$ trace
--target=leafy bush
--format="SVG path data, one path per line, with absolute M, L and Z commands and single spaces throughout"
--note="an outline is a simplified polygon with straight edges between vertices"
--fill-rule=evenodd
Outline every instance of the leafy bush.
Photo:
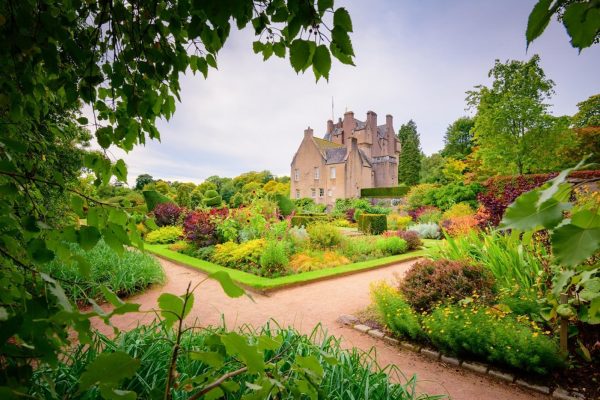
M 197 210 L 190 213 L 184 218 L 183 228 L 184 234 L 187 240 L 193 242 L 199 247 L 203 247 L 215 244 L 217 241 L 216 222 L 225 218 L 228 216 L 229 212 L 227 208 L 215 209 L 214 208 L 208 211 L 203 211 Z
M 355 223 L 356 221 L 355 217 L 356 209 L 354 208 L 350 208 L 346 210 L 345 214 L 346 220 L 351 223 Z
M 215 246 L 207 246 L 205 247 L 201 247 L 194 251 L 193 256 L 200 259 L 208 261 L 212 260 L 212 256 L 213 256 L 215 250 Z
M 321 221 L 327 220 L 327 216 L 324 214 L 297 214 L 291 218 L 291 225 L 298 227 L 307 227 L 311 224 Z
M 345 240 L 342 247 L 343 254 L 354 262 L 364 261 L 383 256 L 383 254 L 376 246 L 374 238 L 370 237 L 350 237 Z
M 483 186 L 477 183 L 466 185 L 461 182 L 459 183 L 453 183 L 442 186 L 434 190 L 427 192 L 424 196 L 424 204 L 435 206 L 442 210 L 447 210 L 452 206 L 459 203 L 467 203 L 473 208 L 477 208 L 477 196 L 484 190 Z
M 260 257 L 260 264 L 263 277 L 264 276 L 273 277 L 281 275 L 284 273 L 289 261 L 286 251 L 285 243 L 280 241 L 268 241 Z
M 169 202 L 167 203 L 161 203 L 155 206 L 153 213 L 155 218 L 156 225 L 161 226 L 175 225 L 177 224 L 182 213 L 183 209 L 174 203 Z
M 387 328 L 394 333 L 399 336 L 419 341 L 423 339 L 425 335 L 420 323 L 418 315 L 404 299 L 401 294 L 394 288 L 383 281 L 372 283 L 370 293 L 373 301 L 377 307 L 382 318 L 385 322 Z
M 456 302 L 469 297 L 488 302 L 495 298 L 495 280 L 491 273 L 479 265 L 475 265 L 465 262 L 440 259 L 435 261 L 426 259 L 414 264 L 406 274 L 399 287 L 409 304 L 416 310 L 425 311 L 433 309 L 436 304 L 443 302 Z
M 174 201 L 170 198 L 154 190 L 147 190 L 142 192 L 146 203 L 148 212 L 152 212 L 158 204 L 172 202 Z
M 433 223 L 428 223 L 426 224 L 416 224 L 409 227 L 406 231 L 413 231 L 418 234 L 420 238 L 425 239 L 438 239 L 440 236 L 440 229 L 438 225 Z
M 179 240 L 183 235 L 183 231 L 181 227 L 177 226 L 165 226 L 148 233 L 145 239 L 147 243 L 154 244 L 166 244 L 173 243 Z
M 405 253 L 408 249 L 408 245 L 406 241 L 397 236 L 390 236 L 377 239 L 375 244 L 377 249 L 381 251 L 383 254 L 392 255 L 396 255 Z
M 238 192 L 231 197 L 229 203 L 232 208 L 237 208 L 241 207 L 244 203 L 244 197 L 242 193 Z
M 85 251 L 75 244 L 70 245 L 71 249 L 77 257 L 80 257 L 88 263 L 91 268 L 88 276 L 82 276 L 78 262 L 62 263 L 55 260 L 45 265 L 42 270 L 61 282 L 61 286 L 70 299 L 77 302 L 90 298 L 98 301 L 104 298 L 99 285 L 104 285 L 121 297 L 130 296 L 143 290 L 150 285 L 164 283 L 165 276 L 161 266 L 155 258 L 136 250 L 125 250 L 123 254 L 116 254 L 104 241 L 100 241 L 91 250 Z
M 307 231 L 310 241 L 311 245 L 317 248 L 325 249 L 334 247 L 338 245 L 343 241 L 343 237 L 340 231 L 334 226 L 328 223 L 319 222 L 312 224 L 307 227 Z
M 168 246 L 169 250 L 186 254 L 194 247 L 189 243 L 185 241 L 177 241 Z
M 226 218 L 218 222 L 220 223 L 216 224 L 216 231 L 219 242 L 236 241 L 238 240 L 239 232 L 240 227 L 237 221 L 233 218 Z
M 409 250 L 416 250 L 420 248 L 423 244 L 420 238 L 418 233 L 414 231 L 409 231 L 400 230 L 393 232 L 389 231 L 384 234 L 386 236 L 396 236 L 406 241 Z
M 334 226 L 339 227 L 350 227 L 351 225 L 351 223 L 346 219 L 337 219 L 333 221 L 330 223 Z
M 422 215 L 432 213 L 440 212 L 440 210 L 436 207 L 429 205 L 425 206 L 421 206 L 415 209 L 411 210 L 408 211 L 409 216 L 416 222 L 418 222 Z M 436 221 L 432 221 L 436 223 L 438 222 Z
M 407 194 L 406 199 L 409 209 L 415 209 L 424 205 L 428 204 L 425 199 L 429 192 L 434 191 L 438 186 L 434 184 L 426 184 L 419 184 L 412 187 Z
M 202 202 L 206 207 L 217 207 L 221 205 L 222 203 L 222 199 L 218 192 L 215 190 L 210 189 L 205 192 L 203 197 Z
M 392 230 L 396 230 L 405 229 L 412 223 L 412 218 L 409 216 L 402 216 L 396 213 L 392 213 L 387 216 L 387 223 L 388 229 Z
M 440 224 L 443 231 L 446 234 L 453 237 L 467 235 L 474 231 L 478 230 L 479 226 L 479 221 L 475 216 L 471 215 L 467 215 L 465 216 L 459 216 L 450 218 L 443 220 Z
M 452 205 L 448 210 L 443 213 L 442 218 L 444 220 L 453 218 L 457 217 L 470 216 L 474 216 L 475 213 L 472 207 L 467 203 L 460 203 Z
M 439 209 L 433 208 L 421 213 L 420 214 L 417 219 L 418 224 L 419 223 L 439 223 L 442 217 L 442 213 Z
M 267 230 L 267 219 L 261 214 L 254 211 L 251 211 L 248 217 L 242 226 L 243 226 L 239 231 L 239 240 L 242 242 L 262 238 L 264 237 Z
M 473 357 L 496 364 L 503 365 L 532 373 L 545 374 L 565 366 L 565 362 L 555 340 L 546 336 L 539 329 L 535 323 L 531 324 L 533 329 L 527 324 L 521 323 L 511 316 L 498 310 L 474 305 L 469 306 L 451 305 L 438 308 L 430 315 L 423 317 L 423 325 L 432 343 L 441 350 L 460 357 Z
M 276 194 L 275 196 L 275 200 L 277 204 L 280 213 L 284 216 L 289 216 L 295 209 L 295 205 L 293 201 L 287 196 L 280 194 Z
M 386 198 L 395 197 L 401 197 L 407 194 L 409 187 L 405 185 L 401 184 L 401 185 L 394 187 L 365 188 L 361 189 L 361 197 L 382 197 Z
M 379 235 L 387 230 L 387 219 L 386 215 L 382 214 L 361 214 L 358 220 L 358 229 L 363 232 L 368 234 Z
M 228 242 L 216 245 L 213 253 L 210 259 L 217 264 L 237 269 L 246 270 L 259 265 L 259 261 L 267 242 L 263 239 L 255 239 L 239 244 L 232 242 Z
M 348 264 L 350 261 L 344 256 L 336 252 L 330 251 L 323 252 L 300 253 L 293 255 L 290 260 L 289 267 L 296 273 L 335 267 L 341 265 Z

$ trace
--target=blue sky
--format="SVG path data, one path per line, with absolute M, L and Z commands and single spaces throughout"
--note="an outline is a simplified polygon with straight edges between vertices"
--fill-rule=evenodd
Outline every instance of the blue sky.
M 458 117 L 469 114 L 465 109 L 465 92 L 479 84 L 489 84 L 488 72 L 496 59 L 527 59 L 538 53 L 546 75 L 556 83 L 552 111 L 554 115 L 574 114 L 577 103 L 600 91 L 600 44 L 579 53 L 570 46 L 563 26 L 554 20 L 542 36 L 526 50 L 524 34 L 528 15 L 536 0 L 474 0 L 454 1 L 428 0 L 396 1 L 335 1 L 349 10 L 354 24 L 353 42 L 356 54 L 356 67 L 346 66 L 334 61 L 329 82 L 321 81 L 316 84 L 311 71 L 297 76 L 287 60 L 273 58 L 265 62 L 252 52 L 253 33 L 248 30 L 233 32 L 218 58 L 219 70 L 210 72 L 208 79 L 188 74 L 181 79 L 182 92 L 175 116 L 168 122 L 160 121 L 161 142 L 152 142 L 127 154 L 113 150 L 114 157 L 123 157 L 129 166 L 129 181 L 134 182 L 137 175 L 146 172 L 157 178 L 198 183 L 210 175 L 235 176 L 245 171 L 268 169 L 279 175 L 289 175 L 289 164 L 307 126 L 313 127 L 316 134 L 322 135 L 331 113 L 331 99 L 334 98 L 335 120 L 347 110 L 352 110 L 357 118 L 364 119 L 368 110 L 374 110 L 382 122 L 387 114 L 393 114 L 395 130 L 411 118 L 417 123 L 423 151 L 428 155 L 442 148 L 445 128 Z

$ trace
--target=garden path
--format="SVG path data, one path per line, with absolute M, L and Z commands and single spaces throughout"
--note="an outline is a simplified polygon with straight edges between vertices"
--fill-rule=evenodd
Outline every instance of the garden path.
M 247 324 L 258 327 L 273 319 L 283 326 L 291 325 L 307 335 L 319 322 L 331 334 L 343 338 L 342 345 L 347 348 L 356 347 L 367 351 L 375 346 L 379 365 L 395 364 L 407 376 L 417 375 L 419 392 L 450 395 L 451 399 L 492 399 L 496 400 L 513 399 L 544 399 L 550 397 L 525 391 L 514 385 L 501 382 L 432 361 L 406 350 L 401 350 L 340 324 L 336 320 L 341 314 L 353 314 L 369 305 L 369 284 L 382 279 L 392 280 L 397 273 L 404 274 L 414 261 L 394 265 L 351 275 L 280 290 L 266 295 L 252 294 L 252 300 L 247 297 L 232 299 L 226 296 L 217 282 L 210 280 L 203 283 L 196 292 L 194 306 L 187 321 L 198 320 L 200 325 L 220 325 L 224 319 L 227 327 L 231 328 Z M 164 292 L 184 294 L 190 280 L 193 285 L 206 276 L 201 272 L 160 259 L 168 278 L 164 286 L 153 288 L 128 300 L 142 304 L 141 310 L 149 310 L 157 307 L 157 298 Z M 114 325 L 125 330 L 133 328 L 139 323 L 148 323 L 155 317 L 152 313 L 116 316 L 112 320 Z M 113 330 L 97 321 L 96 326 L 108 335 Z

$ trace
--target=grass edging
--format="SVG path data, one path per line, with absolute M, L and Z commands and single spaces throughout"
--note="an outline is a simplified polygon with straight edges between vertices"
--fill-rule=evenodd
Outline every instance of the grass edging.
M 144 244 L 144 250 L 172 262 L 185 266 L 194 268 L 209 274 L 219 271 L 224 271 L 228 273 L 233 281 L 245 287 L 264 292 L 295 286 L 352 274 L 390 265 L 400 262 L 410 261 L 425 256 L 427 252 L 426 248 L 408 253 L 334 267 L 275 278 L 260 277 L 249 273 L 226 267 L 173 251 L 168 249 L 168 245 L 160 245 Z M 426 243 L 426 247 L 433 247 L 433 243 Z

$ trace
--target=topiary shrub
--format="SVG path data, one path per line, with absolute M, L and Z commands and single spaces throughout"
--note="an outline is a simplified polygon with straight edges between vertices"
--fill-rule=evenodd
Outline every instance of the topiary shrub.
M 299 227 L 306 227 L 311 224 L 321 221 L 327 220 L 327 214 L 297 214 L 292 217 L 290 222 L 292 226 Z
M 207 207 L 217 207 L 221 205 L 222 203 L 222 199 L 218 192 L 215 190 L 210 189 L 205 192 L 202 200 L 203 204 Z
M 414 231 L 399 230 L 394 232 L 387 232 L 383 235 L 390 236 L 396 236 L 401 238 L 406 241 L 409 250 L 416 250 L 422 247 L 423 243 L 420 238 L 418 233 Z
M 183 231 L 181 227 L 175 226 L 165 226 L 148 233 L 145 238 L 146 242 L 150 244 L 168 244 L 173 243 L 179 240 L 183 235 Z
M 380 238 L 376 242 L 376 248 L 384 254 L 389 255 L 395 255 L 404 253 L 408 250 L 408 246 L 407 242 L 399 237 L 395 236 L 389 236 Z
M 318 222 L 310 225 L 307 227 L 307 231 L 311 245 L 317 248 L 325 249 L 334 247 L 338 245 L 342 242 L 343 238 L 342 234 L 337 228 L 330 224 L 322 222 Z
M 182 213 L 183 209 L 174 203 L 171 202 L 167 203 L 161 203 L 156 205 L 153 212 L 155 219 L 156 224 L 160 227 L 160 226 L 164 226 L 173 225 L 177 224 Z
M 468 297 L 472 297 L 483 302 L 491 302 L 495 297 L 495 280 L 492 274 L 482 266 L 473 264 L 463 261 L 453 261 L 444 259 L 434 260 L 425 259 L 414 264 L 407 273 L 398 287 L 408 302 L 415 309 L 421 311 L 429 311 L 442 302 L 453 303 Z
M 232 208 L 237 208 L 241 207 L 244 203 L 244 197 L 240 192 L 236 192 L 231 198 L 229 202 L 229 203 Z
M 358 229 L 362 232 L 369 234 L 377 235 L 381 234 L 387 230 L 387 216 L 384 214 L 361 214 L 358 220 Z
M 275 200 L 280 213 L 283 216 L 288 216 L 292 214 L 292 213 L 295 209 L 295 205 L 293 201 L 288 197 L 284 195 L 280 194 L 276 194 L 275 196 Z
M 146 203 L 148 212 L 152 212 L 158 204 L 164 203 L 173 202 L 173 200 L 166 196 L 154 190 L 146 190 L 148 191 L 143 191 L 143 195 Z

